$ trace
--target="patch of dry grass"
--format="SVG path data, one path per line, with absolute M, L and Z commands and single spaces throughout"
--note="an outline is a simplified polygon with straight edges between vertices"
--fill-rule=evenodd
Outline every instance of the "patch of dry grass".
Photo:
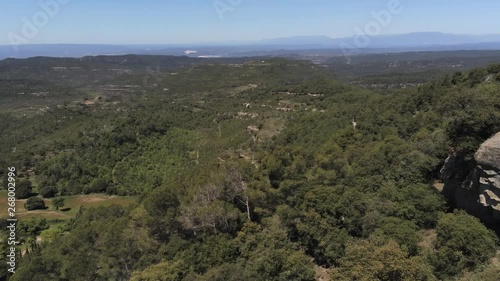
M 51 199 L 44 199 L 47 209 L 43 210 L 37 210 L 29 211 L 24 208 L 24 205 L 27 199 L 17 200 L 16 203 L 16 214 L 19 219 L 27 219 L 35 217 L 39 217 L 49 219 L 68 219 L 73 218 L 80 206 L 87 208 L 102 206 L 119 205 L 126 206 L 135 202 L 137 197 L 129 196 L 125 197 L 119 196 L 111 196 L 100 194 L 92 194 L 88 195 L 79 195 L 62 197 L 65 198 L 65 206 L 56 211 Z M 0 217 L 2 218 L 7 217 L 7 192 L 3 189 L 0 193 Z

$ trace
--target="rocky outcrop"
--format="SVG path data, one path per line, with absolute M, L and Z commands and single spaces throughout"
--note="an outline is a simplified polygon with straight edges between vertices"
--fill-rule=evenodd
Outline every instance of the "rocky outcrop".
M 482 144 L 474 156 L 476 166 L 472 169 L 464 169 L 462 158 L 456 155 L 452 155 L 446 160 L 441 173 L 445 186 L 443 192 L 450 203 L 456 207 L 464 209 L 483 220 L 484 222 L 493 226 L 500 226 L 500 133 L 498 133 Z
M 472 184 L 476 184 L 479 192 L 479 201 L 484 207 L 489 207 L 498 212 L 500 212 L 500 133 L 497 134 L 483 143 L 475 155 L 475 159 L 478 165 L 474 172 Z

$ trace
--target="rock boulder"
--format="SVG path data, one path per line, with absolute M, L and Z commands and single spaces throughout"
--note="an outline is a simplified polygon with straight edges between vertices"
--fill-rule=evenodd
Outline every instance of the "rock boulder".
M 500 211 L 500 133 L 498 133 L 483 143 L 475 155 L 475 159 L 478 165 L 475 172 L 478 173 L 476 177 L 479 194 L 479 201 L 483 206 L 492 208 L 497 211 Z
M 474 155 L 476 166 L 472 169 L 464 170 L 463 159 L 455 155 L 450 155 L 441 171 L 442 178 L 445 183 L 443 193 L 451 204 L 456 207 L 467 210 L 471 214 L 477 216 L 487 224 L 500 231 L 500 132 L 499 132 L 483 143 Z

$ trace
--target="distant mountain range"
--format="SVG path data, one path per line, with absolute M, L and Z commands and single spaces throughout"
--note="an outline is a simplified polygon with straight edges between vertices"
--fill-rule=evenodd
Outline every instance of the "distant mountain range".
M 359 48 L 383 48 L 406 47 L 416 47 L 452 45 L 475 44 L 496 42 L 500 43 L 500 34 L 496 35 L 459 35 L 434 32 L 422 32 L 418 33 L 412 33 L 396 35 L 366 36 L 363 38 L 368 38 L 367 46 L 355 46 Z M 355 45 L 355 37 L 332 38 L 325 36 L 297 36 L 293 37 L 278 38 L 263 40 L 259 41 L 265 45 L 301 45 L 318 46 L 336 48 L 342 48 L 342 43 L 347 43 L 351 45 Z M 361 37 L 360 40 L 366 40 Z
M 225 57 L 251 55 L 272 55 L 276 53 L 283 53 L 308 50 L 312 51 L 322 49 L 338 50 L 339 55 L 346 49 L 355 49 L 361 53 L 382 52 L 419 51 L 466 50 L 500 50 L 500 34 L 494 35 L 461 35 L 433 32 L 421 32 L 397 35 L 365 36 L 338 38 L 332 38 L 325 36 L 299 36 L 268 39 L 250 42 L 215 43 L 205 44 L 148 45 L 110 45 L 88 44 L 43 44 L 21 45 L 16 48 L 9 45 L 0 45 L 0 59 L 9 58 L 24 58 L 38 56 L 67 57 L 80 57 L 92 55 L 112 55 L 135 54 L 158 55 L 187 55 L 193 57 Z

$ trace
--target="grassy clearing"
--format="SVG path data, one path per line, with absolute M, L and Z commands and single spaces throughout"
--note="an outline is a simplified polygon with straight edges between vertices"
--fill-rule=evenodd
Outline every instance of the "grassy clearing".
M 130 196 L 111 196 L 99 194 L 92 194 L 86 195 L 65 196 L 65 206 L 56 211 L 51 199 L 44 199 L 45 203 L 48 208 L 44 210 L 27 211 L 24 207 L 25 199 L 16 201 L 16 214 L 18 219 L 27 219 L 35 217 L 41 217 L 49 220 L 56 219 L 63 219 L 65 220 L 74 217 L 80 206 L 87 208 L 102 206 L 117 205 L 126 206 L 135 202 L 138 197 Z M 0 206 L 3 206 L 0 210 L 0 217 L 7 217 L 7 192 L 4 190 L 0 190 Z

